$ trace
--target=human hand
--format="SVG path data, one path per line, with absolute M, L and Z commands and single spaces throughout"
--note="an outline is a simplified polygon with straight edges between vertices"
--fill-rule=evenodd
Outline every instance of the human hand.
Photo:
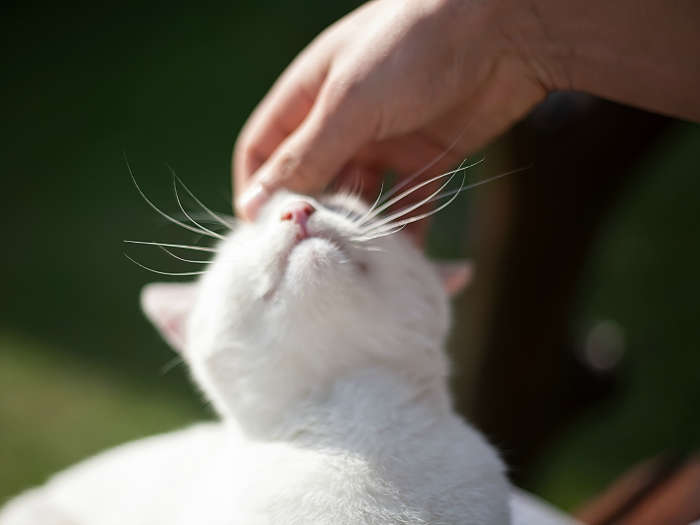
M 234 183 L 237 213 L 251 220 L 270 194 L 280 187 L 306 193 L 317 193 L 333 180 L 361 179 L 366 193 L 376 192 L 381 174 L 390 168 L 403 178 L 430 165 L 421 175 L 422 181 L 449 169 L 467 153 L 476 150 L 514 123 L 547 94 L 544 81 L 546 70 L 526 55 L 527 14 L 519 17 L 520 3 L 506 0 L 482 1 L 446 0 L 415 1 L 377 0 L 364 5 L 328 28 L 292 62 L 251 116 L 239 136 L 234 151 Z M 406 199 L 414 203 L 431 192 L 434 187 L 429 184 Z M 508 20 L 520 20 L 510 26 Z

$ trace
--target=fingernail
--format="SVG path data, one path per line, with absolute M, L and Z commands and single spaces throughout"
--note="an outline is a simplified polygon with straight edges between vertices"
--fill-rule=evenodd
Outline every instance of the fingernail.
M 259 183 L 256 183 L 246 189 L 237 202 L 237 208 L 244 218 L 251 220 L 255 219 L 260 208 L 268 199 L 270 195 L 263 185 Z

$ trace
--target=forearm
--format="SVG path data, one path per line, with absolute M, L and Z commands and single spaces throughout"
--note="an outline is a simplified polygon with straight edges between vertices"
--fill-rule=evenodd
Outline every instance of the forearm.
M 569 89 L 587 92 L 606 98 L 685 119 L 700 121 L 700 3 L 696 0 L 529 0 L 532 34 L 534 39 L 530 46 L 539 55 L 554 89 Z

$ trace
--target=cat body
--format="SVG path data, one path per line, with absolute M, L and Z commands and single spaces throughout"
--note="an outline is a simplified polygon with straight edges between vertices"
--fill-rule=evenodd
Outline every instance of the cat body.
M 342 422 L 337 403 L 366 391 L 367 377 L 341 384 L 329 400 L 327 426 L 317 435 L 302 435 L 290 441 L 249 441 L 239 430 L 224 423 L 210 423 L 124 445 L 75 466 L 53 478 L 35 494 L 38 503 L 48 509 L 43 519 L 23 523 L 62 524 L 89 525 L 156 524 L 184 525 L 313 524 L 395 524 L 508 523 L 507 510 L 508 487 L 499 471 L 491 472 L 499 462 L 491 447 L 457 420 L 450 422 L 421 418 L 421 425 L 406 427 L 404 418 L 423 415 L 429 407 L 388 414 L 367 396 L 366 412 L 347 412 L 348 419 Z M 494 512 L 495 503 L 489 491 L 499 496 L 500 516 Z M 375 394 L 387 394 L 386 386 L 379 384 Z M 378 418 L 368 424 L 367 410 Z M 398 403 L 413 403 L 412 399 L 395 398 Z M 377 432 L 369 444 L 367 431 Z M 353 411 L 361 408 L 353 402 Z M 463 445 L 455 450 L 455 441 Z
M 0 511 L 0 525 L 271 525 L 275 524 L 502 525 L 510 523 L 510 489 L 500 458 L 483 437 L 454 413 L 447 388 L 448 362 L 442 348 L 449 324 L 448 300 L 438 273 L 405 236 L 393 234 L 393 224 L 352 196 L 338 195 L 321 200 L 280 192 L 262 211 L 255 223 L 239 225 L 218 244 L 213 262 L 196 283 L 149 285 L 141 298 L 144 311 L 189 365 L 194 380 L 220 416 L 218 421 L 130 443 L 96 456 L 55 476 L 44 485 L 19 496 Z M 453 286 L 463 273 L 451 271 L 444 280 Z

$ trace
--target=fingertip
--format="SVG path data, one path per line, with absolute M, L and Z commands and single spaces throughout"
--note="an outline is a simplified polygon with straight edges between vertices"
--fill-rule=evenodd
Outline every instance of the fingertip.
M 236 203 L 236 209 L 239 216 L 246 220 L 254 220 L 263 204 L 269 199 L 270 195 L 269 191 L 259 182 L 255 182 L 245 190 L 237 200 Z

